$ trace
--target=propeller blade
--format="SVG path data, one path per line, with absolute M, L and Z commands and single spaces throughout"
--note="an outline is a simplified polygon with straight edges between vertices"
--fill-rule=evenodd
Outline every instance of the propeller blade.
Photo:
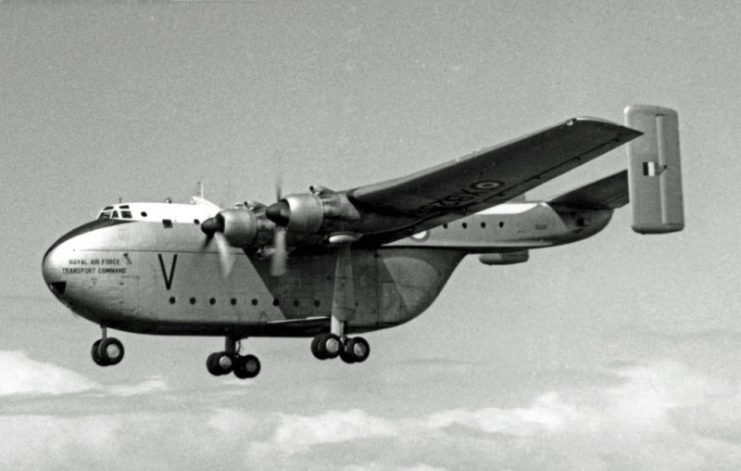
M 274 232 L 273 248 L 274 250 L 271 259 L 271 275 L 275 277 L 282 276 L 286 271 L 287 259 L 286 236 L 286 227 L 276 225 Z
M 290 219 L 290 207 L 286 201 L 283 201 L 283 163 L 282 154 L 277 152 L 274 161 L 277 167 L 275 177 L 275 202 L 267 207 L 265 211 L 266 217 L 275 224 L 273 235 L 273 251 L 271 257 L 271 265 L 270 270 L 271 276 L 278 277 L 283 275 L 287 269 L 287 248 L 286 235 L 287 229 Z
M 280 201 L 282 198 L 282 178 L 279 174 L 277 177 L 276 175 L 275 188 L 275 201 Z
M 275 174 L 275 201 L 279 201 L 282 199 L 283 173 L 283 164 L 282 153 L 276 151 L 275 159 L 274 161 L 276 165 Z
M 215 237 L 219 258 L 223 278 L 227 278 L 230 274 L 236 260 L 232 255 L 229 243 L 221 233 L 216 233 Z

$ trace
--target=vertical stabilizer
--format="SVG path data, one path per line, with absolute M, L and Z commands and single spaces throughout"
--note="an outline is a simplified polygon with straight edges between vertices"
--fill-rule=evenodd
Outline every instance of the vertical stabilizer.
M 682 230 L 684 226 L 683 198 L 682 189 L 678 121 L 677 112 L 671 109 L 656 106 L 642 105 L 633 105 L 625 108 L 625 120 L 628 127 L 641 131 L 645 134 L 628 143 L 629 194 L 633 212 L 633 231 L 644 234 L 673 232 Z

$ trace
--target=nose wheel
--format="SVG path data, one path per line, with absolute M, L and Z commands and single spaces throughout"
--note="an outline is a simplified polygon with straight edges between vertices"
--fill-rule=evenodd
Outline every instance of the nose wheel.
M 225 343 L 225 350 L 220 352 L 216 352 L 209 355 L 206 362 L 207 369 L 213 376 L 220 376 L 232 373 L 238 378 L 243 379 L 255 378 L 259 373 L 261 369 L 261 365 L 259 359 L 254 355 L 241 355 L 239 352 L 241 345 L 241 341 L 227 337 Z
M 102 328 L 104 337 L 94 342 L 91 348 L 91 357 L 96 364 L 103 367 L 115 365 L 121 362 L 124 356 L 125 351 L 123 345 L 118 339 L 111 337 L 107 337 L 106 332 L 106 328 Z

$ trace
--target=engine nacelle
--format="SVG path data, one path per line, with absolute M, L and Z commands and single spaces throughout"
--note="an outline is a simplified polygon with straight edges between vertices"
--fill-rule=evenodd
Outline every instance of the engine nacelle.
M 223 210 L 215 216 L 203 222 L 200 229 L 210 238 L 214 236 L 217 232 L 222 234 L 225 239 L 231 246 L 244 248 L 264 245 L 270 240 L 273 224 L 268 221 L 263 214 L 257 214 L 249 208 L 241 207 Z
M 290 215 L 287 226 L 288 230 L 306 234 L 317 232 L 322 225 L 325 213 L 323 207 L 322 202 L 319 196 L 315 194 L 300 194 L 286 196 L 284 199 L 290 209 Z
M 267 209 L 266 214 L 268 218 L 278 224 L 286 226 L 289 231 L 295 234 L 314 234 L 320 232 L 331 232 L 345 229 L 355 221 L 361 221 L 360 215 L 357 210 L 348 199 L 346 195 L 322 188 L 316 192 L 312 193 L 289 195 Z
M 254 213 L 247 209 L 228 209 L 220 212 L 217 217 L 223 219 L 223 235 L 230 245 L 237 247 L 245 247 L 253 245 L 257 237 L 258 229 L 258 224 L 257 219 Z

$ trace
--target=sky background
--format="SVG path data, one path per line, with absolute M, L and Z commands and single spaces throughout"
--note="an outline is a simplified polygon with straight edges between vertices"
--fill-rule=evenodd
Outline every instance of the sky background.
M 741 125 L 741 10 L 737 2 L 498 2 L 353 2 L 160 3 L 137 5 L 0 5 L 0 195 L 4 225 L 0 233 L 0 468 L 7 469 L 339 469 L 343 470 L 736 469 L 741 458 L 741 331 L 736 235 L 741 231 L 736 205 L 740 175 L 737 138 Z M 339 190 L 400 176 L 583 114 L 621 122 L 623 107 L 636 103 L 658 104 L 679 110 L 683 154 L 686 231 L 668 236 L 639 236 L 630 230 L 630 209 L 620 210 L 604 232 L 579 244 L 533 252 L 528 264 L 490 268 L 466 258 L 428 312 L 404 326 L 367 335 L 373 353 L 362 366 L 314 360 L 307 339 L 249 339 L 246 350 L 261 357 L 263 370 L 255 381 L 211 377 L 204 368 L 206 355 L 223 347 L 221 339 L 142 336 L 116 332 L 128 351 L 120 366 L 101 369 L 88 356 L 99 327 L 74 316 L 47 291 L 39 270 L 43 253 L 62 233 L 95 217 L 99 208 L 116 201 L 186 201 L 203 180 L 208 198 L 223 204 L 250 199 L 272 201 L 274 175 L 282 169 L 285 190 L 299 193 L 316 184 Z M 545 198 L 625 167 L 625 149 L 619 149 L 530 193 Z

